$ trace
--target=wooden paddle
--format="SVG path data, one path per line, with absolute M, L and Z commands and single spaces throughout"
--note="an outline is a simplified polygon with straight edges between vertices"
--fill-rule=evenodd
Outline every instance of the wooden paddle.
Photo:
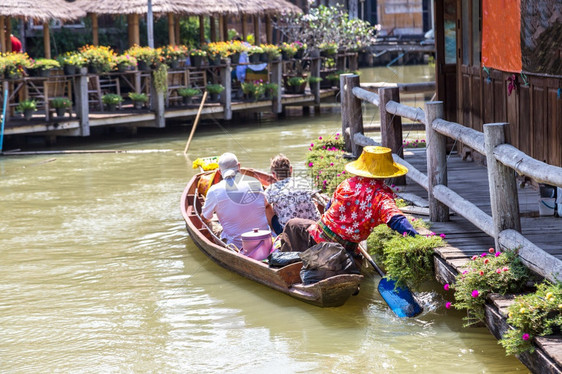
M 409 289 L 405 287 L 398 287 L 393 279 L 386 278 L 384 273 L 374 261 L 367 251 L 363 248 L 362 244 L 359 244 L 358 248 L 361 253 L 373 267 L 381 277 L 378 287 L 379 292 L 385 301 L 396 315 L 399 317 L 413 317 L 421 313 L 423 309 L 415 299 Z
M 200 104 L 193 126 L 189 137 L 184 150 L 184 154 L 187 154 L 191 141 L 197 127 L 201 112 L 204 106 L 204 104 L 206 100 L 208 92 L 206 91 L 205 91 Z

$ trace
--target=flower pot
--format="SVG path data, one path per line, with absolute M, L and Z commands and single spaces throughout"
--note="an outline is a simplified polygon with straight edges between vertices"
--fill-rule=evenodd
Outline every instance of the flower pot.
M 260 56 L 260 62 L 269 62 L 269 55 L 266 53 L 261 53 Z
M 216 66 L 220 65 L 221 61 L 221 59 L 220 55 L 215 56 L 217 57 L 208 57 L 209 65 Z
M 74 65 L 64 64 L 63 67 L 63 71 L 65 75 L 75 75 L 77 72 L 77 67 Z
M 239 52 L 233 53 L 235 54 L 230 55 L 231 63 L 232 64 L 239 64 L 240 57 L 240 53 Z
M 298 59 L 302 59 L 304 55 L 304 49 L 298 49 L 294 57 L 294 58 Z
M 137 63 L 138 70 L 143 71 L 149 70 L 149 65 L 146 61 L 138 60 Z
M 182 99 L 184 105 L 188 105 L 192 104 L 193 98 L 192 96 L 183 96 Z
M 191 65 L 196 67 L 200 67 L 202 65 L 203 61 L 203 56 L 197 56 L 191 55 L 190 57 Z
M 286 51 L 282 51 L 281 54 L 283 60 L 290 60 L 292 59 L 294 55 L 289 55 Z
M 134 107 L 136 109 L 142 109 L 142 108 L 144 104 L 144 102 L 140 101 L 133 101 Z
M 88 73 L 91 74 L 99 74 L 103 71 L 102 70 L 98 65 L 90 65 L 92 64 L 88 65 Z
M 173 69 L 178 69 L 179 67 L 179 60 L 172 60 L 167 63 L 170 68 Z
M 35 110 L 31 109 L 24 109 L 23 114 L 25 120 L 30 120 L 32 117 L 33 111 Z
M 55 108 L 55 109 L 57 117 L 63 117 L 65 116 L 66 108 L 62 107 L 59 107 Z
M 254 53 L 249 56 L 249 62 L 255 64 L 256 64 L 260 63 L 261 59 L 261 54 Z
M 125 72 L 133 69 L 132 68 L 130 65 L 126 64 L 118 64 L 117 67 L 117 71 L 120 72 Z
M 108 111 L 116 111 L 117 104 L 106 104 Z
M 220 94 L 218 93 L 211 93 L 210 96 L 210 101 L 213 102 L 218 102 L 220 99 Z

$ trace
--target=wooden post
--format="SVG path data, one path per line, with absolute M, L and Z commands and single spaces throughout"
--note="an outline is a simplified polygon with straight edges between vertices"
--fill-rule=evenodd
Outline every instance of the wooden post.
M 360 80 L 358 75 L 349 74 L 344 76 L 344 85 L 341 86 L 342 106 L 343 108 L 344 101 L 347 107 L 346 112 L 347 114 L 348 126 L 350 130 L 350 134 L 351 152 L 355 157 L 359 157 L 362 153 L 363 147 L 355 143 L 353 134 L 358 133 L 363 134 L 362 101 L 356 97 L 352 92 L 353 88 L 360 86 Z
M 43 32 L 44 50 L 45 58 L 50 59 L 51 57 L 50 33 L 49 26 L 49 22 L 45 22 L 43 25 Z
M 5 17 L 0 15 L 0 53 L 4 53 L 7 52 L 6 42 L 5 29 L 4 31 L 5 25 Z
M 349 106 L 347 102 L 346 103 L 347 96 L 343 94 L 345 85 L 345 77 L 352 74 L 340 74 L 340 93 L 341 107 L 342 129 L 342 135 L 344 139 L 344 150 L 347 152 L 352 152 L 351 140 L 350 139 L 351 134 L 350 133 L 351 129 L 349 127 Z
M 260 19 L 259 15 L 254 15 L 253 18 L 254 30 L 255 44 L 258 45 L 261 43 L 260 39 Z
M 311 61 L 311 65 L 310 69 L 311 77 L 320 77 L 321 65 L 321 59 L 319 58 L 313 58 Z M 320 104 L 320 83 L 316 83 L 312 84 L 309 83 L 312 92 L 314 96 L 315 108 L 317 108 Z
M 218 40 L 221 41 L 225 41 L 224 36 L 224 15 L 220 15 L 218 19 L 219 22 L 217 23 L 219 24 L 218 31 Z
M 449 210 L 448 206 L 438 201 L 433 194 L 434 186 L 441 185 L 447 186 L 446 140 L 446 137 L 433 129 L 432 124 L 436 118 L 443 118 L 444 112 L 443 101 L 426 102 L 426 133 L 428 189 L 429 213 L 430 221 L 437 222 L 445 222 L 449 221 Z
M 228 32 L 228 17 L 227 15 L 223 15 L 222 18 L 223 26 L 222 31 L 223 35 L 223 39 L 224 41 L 228 41 L 229 37 Z
M 201 15 L 199 17 L 199 25 L 200 39 L 200 43 L 202 46 L 205 42 L 205 16 Z
M 180 34 L 180 17 L 176 17 L 175 20 L 174 24 L 174 28 L 175 40 L 176 44 L 181 45 Z
M 6 32 L 5 36 L 6 44 L 6 51 L 8 52 L 12 52 L 11 36 L 12 32 L 11 25 L 11 17 L 7 16 L 5 19 L 5 26 Z
M 129 47 L 132 47 L 134 44 L 134 27 L 133 22 L 134 24 L 133 18 L 133 14 L 128 14 L 127 17 L 127 21 L 128 39 L 128 43 Z
M 92 44 L 95 46 L 99 46 L 99 30 L 98 19 L 98 15 L 94 13 L 90 14 L 92 25 Z
M 266 39 L 266 43 L 269 44 L 273 44 L 273 29 L 272 25 L 271 16 L 267 15 L 265 17 Z
M 133 14 L 133 44 L 140 45 L 140 39 L 139 20 L 139 14 Z
M 521 232 L 521 226 L 519 212 L 519 207 L 516 178 L 513 170 L 499 162 L 494 155 L 494 150 L 496 146 L 505 143 L 505 129 L 508 123 L 493 123 L 484 125 L 484 137 L 489 185 L 492 216 L 494 224 L 494 230 L 495 248 L 500 249 L 498 238 L 500 233 L 507 229 L 512 229 Z
M 176 45 L 175 36 L 174 18 L 174 14 L 172 13 L 168 13 L 168 25 L 169 41 L 169 45 L 174 46 Z
M 209 17 L 210 21 L 210 41 L 212 42 L 216 42 L 216 19 L 214 16 L 210 16 L 212 17 Z
M 227 58 L 225 67 L 221 69 L 221 81 L 225 88 L 224 93 L 221 97 L 221 102 L 224 108 L 224 120 L 232 120 L 232 70 L 230 58 Z
M 155 113 L 155 127 L 160 128 L 165 128 L 165 92 L 159 92 L 154 85 L 154 79 L 151 79 L 151 108 Z
M 87 68 L 81 68 L 79 77 L 74 80 L 74 86 L 76 102 L 76 111 L 80 121 L 80 125 L 79 134 L 82 136 L 90 136 L 89 116 L 88 93 L 88 83 Z
M 272 100 L 272 111 L 277 114 L 281 113 L 283 109 L 282 104 L 282 88 L 283 84 L 282 79 L 282 63 L 280 59 L 276 59 L 278 60 L 273 61 L 271 65 L 271 82 L 277 84 L 277 94 Z
M 8 122 L 11 116 L 11 110 L 8 109 L 10 106 L 10 89 L 9 91 L 10 86 L 10 82 L 9 82 L 5 79 L 1 81 L 2 85 L 2 96 L 4 96 L 4 92 L 8 92 L 8 96 L 7 100 L 8 100 L 7 104 L 7 108 L 5 115 L 5 116 L 2 120 L 6 123 Z M 7 99 L 3 97 L 5 101 Z M 3 105 L 3 101 L 2 104 L 0 105 Z
M 242 14 L 241 18 L 242 34 L 243 41 L 246 41 L 247 39 L 247 21 L 246 14 Z
M 378 90 L 379 97 L 381 144 L 385 147 L 391 148 L 393 154 L 397 154 L 400 158 L 404 158 L 402 143 L 402 126 L 401 117 L 387 112 L 386 107 L 387 103 L 390 101 L 400 102 L 399 89 L 398 87 L 385 87 Z M 404 185 L 406 184 L 406 176 L 402 176 L 397 178 L 393 178 L 387 182 L 391 184 Z

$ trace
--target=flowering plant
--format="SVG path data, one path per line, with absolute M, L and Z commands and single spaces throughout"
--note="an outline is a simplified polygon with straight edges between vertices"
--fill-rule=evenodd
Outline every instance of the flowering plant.
M 403 147 L 406 148 L 424 148 L 426 147 L 426 143 L 425 139 L 416 139 L 412 141 L 408 140 L 403 140 Z
M 29 68 L 31 64 L 31 61 L 29 57 L 26 53 L 19 53 L 14 52 L 10 53 L 0 54 L 0 64 L 5 69 L 3 69 L 6 74 L 15 77 L 19 77 L 23 76 L 25 68 Z
M 161 48 L 160 54 L 164 62 L 168 63 L 181 60 L 186 58 L 188 54 L 188 48 L 182 45 L 176 46 L 169 45 Z
M 84 59 L 86 64 L 94 67 L 98 69 L 103 72 L 110 71 L 114 66 L 115 54 L 113 50 L 109 47 L 105 46 L 99 46 L 87 45 L 80 48 L 79 51 L 81 55 Z
M 218 157 L 213 157 L 209 158 L 203 158 L 205 159 L 197 158 L 192 164 L 192 168 L 195 169 L 199 167 L 205 171 L 213 170 L 218 169 Z
M 129 68 L 133 68 L 137 66 L 137 59 L 133 56 L 131 56 L 127 54 L 123 54 L 115 57 L 115 63 L 116 67 Z
M 256 54 L 264 53 L 264 49 L 259 46 L 254 45 L 249 47 L 247 51 L 249 55 Z
M 78 52 L 66 52 L 65 54 L 57 56 L 57 61 L 58 61 L 60 65 L 70 65 L 80 67 L 82 67 L 86 65 L 86 61 L 84 57 Z
M 519 354 L 525 352 L 533 352 L 534 348 L 531 342 L 533 337 L 538 336 L 545 336 L 553 334 L 559 334 L 562 327 L 562 283 L 547 283 L 538 284 L 536 292 L 522 296 L 518 296 L 508 310 L 508 317 L 507 322 L 515 329 L 510 329 L 499 342 L 506 350 L 506 354 Z
M 261 44 L 260 47 L 262 48 L 263 52 L 267 54 L 270 59 L 273 60 L 277 59 L 281 54 L 280 48 L 278 46 L 270 44 Z
M 143 47 L 135 45 L 130 48 L 126 50 L 124 54 L 136 58 L 137 62 L 141 61 L 145 63 L 150 66 L 154 66 L 155 64 L 159 62 L 160 59 L 159 50 L 148 47 Z
M 342 136 L 338 133 L 333 136 L 325 137 L 319 137 L 317 141 L 311 143 L 306 154 L 306 164 L 308 173 L 313 182 L 314 188 L 320 189 L 324 192 L 331 194 L 340 182 L 348 176 L 344 169 L 345 165 L 348 161 L 343 157 L 344 153 L 344 141 Z
M 290 43 L 283 42 L 280 47 L 279 47 L 283 54 L 288 58 L 292 58 L 297 52 L 298 47 L 297 47 L 296 43 Z
M 37 110 L 37 106 L 35 100 L 23 100 L 19 102 L 16 108 L 16 111 L 19 112 L 23 112 L 27 110 L 35 111 Z
M 494 248 L 490 248 L 488 252 L 484 252 L 480 255 L 475 255 L 467 265 L 468 269 L 457 275 L 454 287 L 455 305 L 456 309 L 467 309 L 467 315 L 465 320 L 466 326 L 485 321 L 484 308 L 488 294 L 493 293 L 498 293 L 502 294 L 519 292 L 523 290 L 530 275 L 529 271 L 523 264 L 515 251 L 496 252 Z
M 249 47 L 244 43 L 240 41 L 232 41 L 227 44 L 227 48 L 229 52 L 229 55 L 236 53 L 238 53 L 247 52 Z
M 52 99 L 51 100 L 51 106 L 54 108 L 70 108 L 72 104 L 72 103 L 70 100 L 70 99 L 62 97 L 56 97 Z
M 307 82 L 307 78 L 296 76 L 288 78 L 287 83 L 290 86 L 300 86 Z
M 209 84 L 206 86 L 206 90 L 211 94 L 220 94 L 223 90 L 224 92 L 225 87 L 220 84 Z
M 107 105 L 116 105 L 123 101 L 123 99 L 120 95 L 116 94 L 112 94 L 110 93 L 102 96 L 102 102 Z
M 260 80 L 259 81 L 249 82 L 243 82 L 241 85 L 244 94 L 248 95 L 255 101 L 257 101 L 260 97 L 261 96 L 265 94 L 265 87 L 264 83 Z
M 60 68 L 60 64 L 57 60 L 42 58 L 40 58 L 35 60 L 31 60 L 31 63 L 29 67 L 30 69 L 41 70 L 48 70 L 53 69 Z
M 189 55 L 192 56 L 198 56 L 205 57 L 207 54 L 207 52 L 203 50 L 199 49 L 193 49 L 189 51 Z

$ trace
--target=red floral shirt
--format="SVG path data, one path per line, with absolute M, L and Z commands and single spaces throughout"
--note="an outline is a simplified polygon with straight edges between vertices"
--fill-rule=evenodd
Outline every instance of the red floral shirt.
M 388 223 L 393 216 L 403 213 L 396 207 L 392 190 L 384 184 L 384 180 L 354 176 L 343 181 L 337 188 L 332 198 L 332 203 L 329 209 L 322 215 L 321 220 L 328 228 L 345 240 L 357 243 L 367 239 L 372 229 L 382 223 Z M 317 243 L 325 241 L 321 236 L 322 230 L 315 223 L 308 230 Z

